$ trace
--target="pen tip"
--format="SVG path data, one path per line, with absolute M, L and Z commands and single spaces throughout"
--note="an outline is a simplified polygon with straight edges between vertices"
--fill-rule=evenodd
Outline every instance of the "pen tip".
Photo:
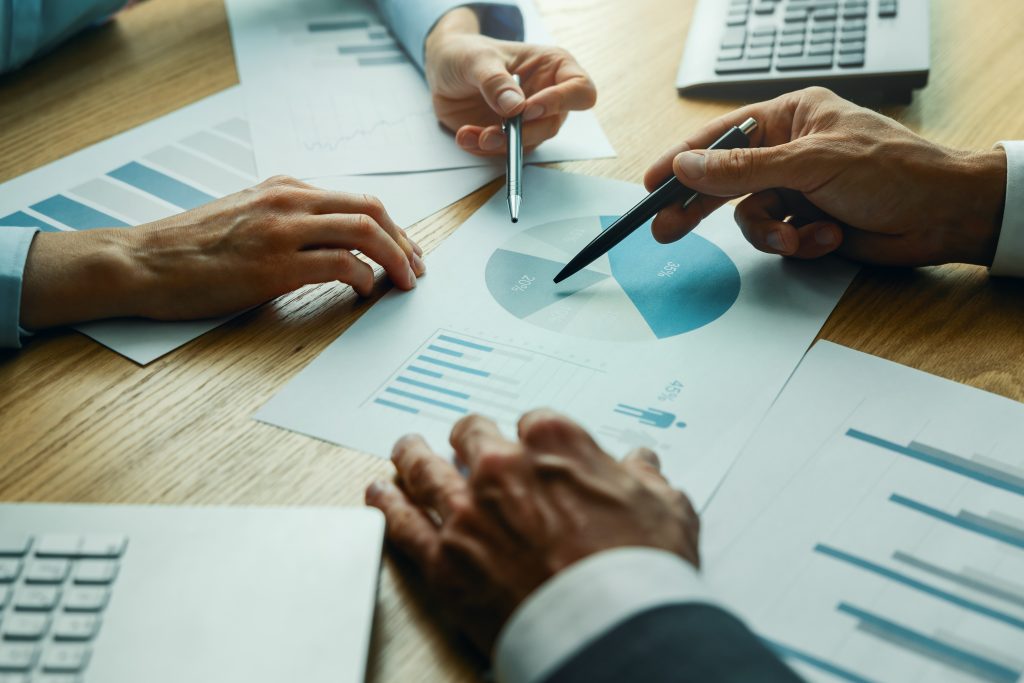
M 510 220 L 513 224 L 518 223 L 519 220 L 518 217 L 514 217 Z

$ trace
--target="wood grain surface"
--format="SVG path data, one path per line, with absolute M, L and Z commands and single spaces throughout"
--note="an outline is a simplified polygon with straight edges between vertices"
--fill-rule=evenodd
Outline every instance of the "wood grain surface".
M 19 352 L 0 353 L 0 500 L 201 504 L 359 505 L 367 483 L 392 471 L 385 461 L 254 422 L 250 416 L 373 303 L 357 299 L 348 288 L 327 285 L 303 289 L 244 315 L 142 369 L 75 332 L 57 331 L 40 335 Z M 221 0 L 150 0 L 16 74 L 0 78 L 0 181 L 6 180 L 216 92 L 238 81 Z M 822 331 L 821 337 L 1019 400 L 1024 398 L 1024 283 L 991 281 L 983 269 L 956 266 L 916 270 L 863 270 Z M 693 4 L 692 0 L 543 0 L 539 3 L 554 35 L 590 70 L 601 91 L 596 113 L 619 154 L 616 159 L 556 165 L 567 170 L 634 181 L 666 146 L 734 104 L 678 99 L 673 84 Z M 931 84 L 908 106 L 885 110 L 924 136 L 961 148 L 986 148 L 1002 139 L 1024 139 L 1024 73 L 1019 32 L 1024 23 L 1024 4 L 1017 0 L 988 0 L 984 3 L 936 0 L 932 4 L 933 56 Z M 382 579 L 371 667 L 371 681 L 472 680 L 477 669 L 463 648 L 433 623 L 436 607 L 423 601 L 414 583 L 389 558 Z M 429 251 L 454 230 L 500 186 L 494 183 L 417 225 L 411 232 Z

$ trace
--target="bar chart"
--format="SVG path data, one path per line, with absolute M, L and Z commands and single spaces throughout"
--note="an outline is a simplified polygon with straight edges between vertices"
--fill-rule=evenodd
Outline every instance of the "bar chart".
M 808 680 L 872 683 L 932 681 L 1012 683 L 1024 676 L 1024 464 L 1019 445 L 1024 434 L 1024 406 L 850 351 L 815 347 L 765 421 L 767 427 L 750 441 L 757 446 L 756 458 L 742 459 L 707 514 L 706 533 L 726 536 L 719 547 L 709 549 L 706 570 L 723 593 L 731 595 L 760 637 Z M 803 430 L 775 426 L 799 408 Z
M 582 364 L 568 361 L 524 347 L 500 343 L 448 330 L 439 330 L 413 352 L 407 360 L 364 404 L 364 409 L 391 412 L 406 417 L 442 424 L 446 427 L 469 413 L 483 414 L 505 427 L 514 424 L 520 414 L 539 405 L 570 405 L 602 371 Z

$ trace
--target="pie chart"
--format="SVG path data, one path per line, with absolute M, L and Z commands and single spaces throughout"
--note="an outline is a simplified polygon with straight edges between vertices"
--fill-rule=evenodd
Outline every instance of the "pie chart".
M 611 341 L 638 341 L 664 339 L 696 330 L 720 318 L 735 302 L 742 286 L 738 269 L 726 253 L 708 239 L 692 233 L 674 244 L 658 244 L 651 235 L 649 224 L 637 230 L 606 255 L 572 277 L 555 286 L 553 276 L 594 237 L 617 219 L 612 216 L 591 216 L 556 221 L 534 226 L 514 235 L 491 255 L 485 270 L 486 284 L 492 296 L 508 313 L 528 323 L 562 334 Z

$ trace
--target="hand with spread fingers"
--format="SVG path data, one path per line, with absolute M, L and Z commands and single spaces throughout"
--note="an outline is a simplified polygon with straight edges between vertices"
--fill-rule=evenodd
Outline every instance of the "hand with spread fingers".
M 571 111 L 590 109 L 596 101 L 596 88 L 587 74 L 569 53 L 557 47 L 498 40 L 482 35 L 478 18 L 470 8 L 458 8 L 448 13 L 440 20 L 427 38 L 425 45 L 425 69 L 438 119 L 446 127 L 456 133 L 456 141 L 462 149 L 478 155 L 501 155 L 505 153 L 506 138 L 501 128 L 501 120 L 523 114 L 523 147 L 530 150 L 556 135 Z M 517 87 L 512 74 L 520 75 L 521 83 Z
M 951 149 L 926 140 L 890 118 L 855 105 L 822 88 L 810 88 L 744 107 L 714 121 L 664 154 L 645 174 L 645 184 L 650 191 L 673 173 L 682 184 L 703 194 L 687 208 L 677 205 L 661 211 L 651 226 L 656 239 L 664 243 L 680 239 L 713 211 L 732 198 L 748 195 L 736 208 L 736 219 L 749 243 L 762 251 L 799 258 L 815 258 L 834 252 L 862 262 L 886 265 L 915 266 L 957 262 L 991 266 L 999 237 L 1006 188 L 1007 156 L 1001 149 L 973 152 Z M 748 149 L 706 150 L 724 131 L 750 117 L 759 121 Z
M 657 456 L 647 449 L 634 451 L 620 463 L 602 450 L 581 426 L 560 415 L 544 410 L 529 413 L 520 418 L 518 440 L 507 439 L 489 419 L 471 415 L 456 424 L 450 436 L 456 459 L 466 476 L 439 455 L 419 436 L 406 436 L 397 443 L 391 456 L 397 471 L 397 485 L 379 480 L 366 491 L 367 503 L 385 512 L 388 540 L 422 572 L 428 585 L 449 611 L 456 626 L 485 654 L 489 654 L 502 627 L 519 604 L 545 581 L 584 557 L 615 548 L 644 547 L 669 551 L 698 566 L 699 519 L 687 498 L 669 485 L 660 472 Z

